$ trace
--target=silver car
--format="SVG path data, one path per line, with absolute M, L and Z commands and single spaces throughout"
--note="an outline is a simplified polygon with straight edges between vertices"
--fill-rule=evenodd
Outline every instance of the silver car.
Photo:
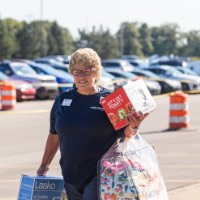
M 200 90 L 200 78 L 195 76 L 191 75 L 184 74 L 179 71 L 175 68 L 170 66 L 151 66 L 147 69 L 153 72 L 161 77 L 169 78 L 171 79 L 180 81 L 182 85 L 182 90 L 185 91 L 196 90 Z

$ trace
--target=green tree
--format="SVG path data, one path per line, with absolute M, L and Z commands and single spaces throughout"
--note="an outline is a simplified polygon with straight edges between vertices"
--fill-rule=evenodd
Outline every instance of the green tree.
M 200 57 L 200 31 L 194 30 L 192 31 L 191 31 L 186 34 L 186 38 L 185 38 L 186 40 L 184 44 L 181 49 L 183 51 L 181 52 L 183 55 L 190 56 Z
M 36 57 L 40 57 L 41 56 L 43 51 L 42 46 L 43 45 L 42 40 L 44 36 L 42 36 L 41 27 L 41 22 L 37 21 L 34 21 L 29 24 L 25 22 L 23 22 L 23 26 L 17 35 L 18 41 L 20 47 L 20 51 L 19 56 L 21 58 L 31 59 Z
M 21 25 L 22 24 L 13 19 L 9 18 L 8 19 L 0 20 L 0 59 L 10 59 L 17 54 L 18 48 L 16 37 L 17 32 Z
M 151 35 L 151 30 L 145 22 L 144 24 L 143 24 L 139 27 L 140 37 L 140 42 L 142 46 L 142 51 L 145 56 L 147 56 L 151 55 L 153 51 L 153 47 Z
M 50 55 L 60 55 L 71 54 L 75 48 L 73 39 L 71 34 L 70 33 L 68 29 L 64 28 L 63 28 L 56 23 L 58 22 L 53 22 L 50 26 L 47 31 L 48 31 L 47 41 L 48 45 L 48 49 L 47 54 Z
M 95 27 L 94 26 L 90 33 L 88 33 L 83 29 L 84 30 L 79 30 L 80 39 L 76 41 L 76 46 L 79 48 L 88 47 L 92 48 L 96 51 L 98 52 L 99 56 L 103 59 L 111 58 L 115 57 L 119 57 L 119 50 L 118 43 L 117 39 L 113 36 L 111 34 L 109 30 L 109 29 L 104 30 L 104 29 L 101 25 L 97 31 Z
M 125 22 L 121 24 L 120 27 L 119 31 L 117 33 L 117 37 L 119 41 L 120 44 L 121 54 L 128 55 L 134 55 L 141 56 L 143 55 L 142 50 L 142 46 L 140 42 L 140 34 L 137 25 L 137 23 L 133 23 Z
M 158 27 L 153 27 L 152 30 L 152 41 L 154 49 L 154 53 L 159 54 L 176 54 L 177 52 L 177 34 L 179 33 L 179 29 L 178 25 L 174 24 L 168 24 Z

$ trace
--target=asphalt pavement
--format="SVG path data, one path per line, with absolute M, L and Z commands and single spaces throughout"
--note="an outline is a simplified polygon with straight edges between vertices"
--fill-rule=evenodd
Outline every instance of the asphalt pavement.
M 153 145 L 157 153 L 161 170 L 165 181 L 170 200 L 200 200 L 200 124 L 199 115 L 200 111 L 199 104 L 200 95 L 189 95 L 189 107 L 190 127 L 174 131 L 169 131 L 169 96 L 164 96 L 154 97 L 158 105 L 157 109 L 146 118 L 139 130 L 141 134 L 149 143 Z M 33 101 L 18 103 L 15 110 L 8 112 L 0 112 L 0 196 L 0 200 L 12 200 L 17 199 L 20 179 L 21 174 L 35 175 L 37 169 L 40 163 L 49 129 L 49 111 L 54 101 L 48 100 L 50 101 Z M 49 175 L 60 175 L 59 158 L 59 151 L 55 157 L 50 167 Z

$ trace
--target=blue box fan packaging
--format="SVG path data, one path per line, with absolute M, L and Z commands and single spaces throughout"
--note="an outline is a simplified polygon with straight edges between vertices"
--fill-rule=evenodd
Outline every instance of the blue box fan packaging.
M 18 200 L 61 200 L 62 193 L 64 188 L 64 182 L 62 177 L 60 176 L 34 176 L 22 175 L 21 180 L 19 191 Z

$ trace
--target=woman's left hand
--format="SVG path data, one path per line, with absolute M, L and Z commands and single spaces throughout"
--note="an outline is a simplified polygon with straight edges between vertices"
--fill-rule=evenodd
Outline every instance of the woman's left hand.
M 127 120 L 130 127 L 130 128 L 134 129 L 139 127 L 141 123 L 145 118 L 147 115 L 148 117 L 148 112 L 147 114 L 143 114 L 140 110 L 139 113 L 139 117 L 134 116 L 134 114 L 130 113 L 127 115 Z
M 141 113 L 143 112 L 139 112 L 139 117 L 134 116 L 134 114 L 130 113 L 128 114 L 126 118 L 127 118 L 128 125 L 125 130 L 125 136 L 126 138 L 130 138 L 131 137 L 137 133 L 137 129 L 138 129 L 141 123 L 148 115 L 148 113 L 146 114 Z

